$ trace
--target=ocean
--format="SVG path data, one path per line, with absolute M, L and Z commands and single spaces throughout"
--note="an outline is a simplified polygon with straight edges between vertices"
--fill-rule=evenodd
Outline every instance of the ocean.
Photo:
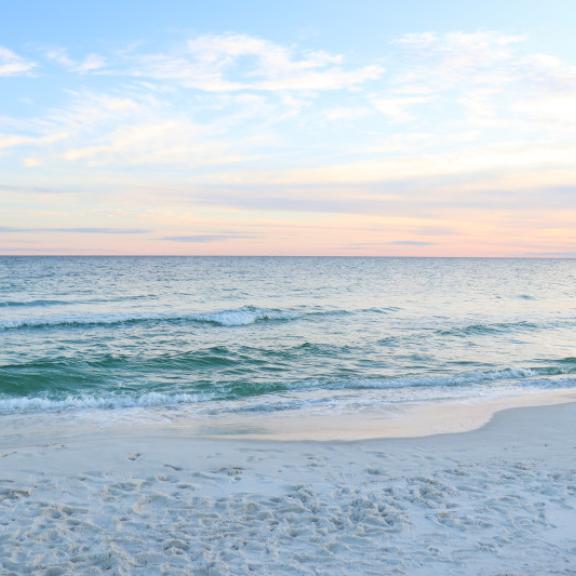
M 0 415 L 93 411 L 108 414 L 137 409 L 141 415 L 159 408 L 211 414 L 293 411 L 297 414 L 348 413 L 406 403 L 485 399 L 508 394 L 576 386 L 576 260 L 543 259 L 290 257 L 0 257 Z

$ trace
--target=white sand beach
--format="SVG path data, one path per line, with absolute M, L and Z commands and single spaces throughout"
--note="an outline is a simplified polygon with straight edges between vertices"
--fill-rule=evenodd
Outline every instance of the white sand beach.
M 482 428 L 469 432 L 410 438 L 386 438 L 357 441 L 289 441 L 199 437 L 198 430 L 177 426 L 114 429 L 103 427 L 80 433 L 64 427 L 39 434 L 6 427 L 0 440 L 0 575 L 120 575 L 291 575 L 398 575 L 535 576 L 576 574 L 576 403 L 501 410 Z

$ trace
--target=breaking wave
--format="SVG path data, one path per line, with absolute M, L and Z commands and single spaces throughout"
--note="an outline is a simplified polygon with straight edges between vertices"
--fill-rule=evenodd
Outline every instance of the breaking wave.
M 1 415 L 90 410 L 116 410 L 121 409 L 190 406 L 205 402 L 211 403 L 214 414 L 218 412 L 214 401 L 232 401 L 250 398 L 260 398 L 260 406 L 254 411 L 273 411 L 293 405 L 292 394 L 313 393 L 320 391 L 395 390 L 426 389 L 430 390 L 467 389 L 486 394 L 503 389 L 515 390 L 564 388 L 576 386 L 576 376 L 572 370 L 555 367 L 536 368 L 509 368 L 497 370 L 460 373 L 450 376 L 442 375 L 368 378 L 328 378 L 293 382 L 287 387 L 268 385 L 235 384 L 207 389 L 177 393 L 150 391 L 138 394 L 136 390 L 119 392 L 110 391 L 100 394 L 63 394 L 59 397 L 51 396 L 44 393 L 36 396 L 0 396 L 0 411 Z M 308 401 L 300 399 L 294 405 L 304 409 Z M 403 396 L 404 401 L 411 401 L 408 393 Z M 486 383 L 493 384 L 488 388 L 484 387 Z M 283 404 L 278 404 L 278 399 L 282 400 Z
M 32 328 L 36 329 L 56 327 L 91 327 L 124 324 L 159 322 L 187 322 L 202 323 L 229 327 L 250 325 L 258 322 L 273 321 L 286 321 L 296 319 L 306 315 L 298 311 L 260 308 L 247 306 L 242 308 L 203 313 L 198 311 L 187 314 L 177 313 L 172 314 L 164 312 L 152 313 L 121 312 L 100 314 L 96 313 L 86 315 L 78 314 L 62 315 L 25 320 L 0 320 L 0 329 L 6 330 L 24 328 Z

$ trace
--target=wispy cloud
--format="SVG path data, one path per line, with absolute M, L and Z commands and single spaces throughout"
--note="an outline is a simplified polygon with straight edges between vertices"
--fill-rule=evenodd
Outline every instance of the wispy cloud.
M 67 50 L 61 47 L 59 48 L 53 48 L 45 50 L 44 55 L 47 59 L 73 72 L 80 73 L 88 73 L 103 69 L 106 65 L 106 59 L 101 55 L 94 53 L 90 53 L 78 60 L 71 58 Z
M 34 147 L 41 147 L 56 143 L 66 139 L 68 135 L 62 132 L 53 132 L 55 133 L 40 134 L 32 136 L 19 134 L 0 134 L 0 154 L 4 151 L 14 148 L 27 146 Z
M 24 195 L 29 194 L 59 194 L 64 193 L 69 194 L 73 194 L 74 190 L 62 188 L 63 187 L 55 187 L 32 185 L 10 184 L 0 184 L 0 192 Z
M 5 76 L 14 76 L 27 74 L 35 68 L 36 64 L 24 58 L 13 51 L 7 48 L 0 46 L 0 77 Z
M 344 68 L 344 56 L 323 51 L 299 51 L 293 48 L 283 46 L 262 38 L 241 34 L 204 35 L 190 40 L 184 49 L 171 53 L 158 53 L 143 55 L 136 55 L 133 59 L 132 75 L 156 80 L 176 82 L 184 86 L 210 92 L 234 92 L 247 90 L 266 91 L 306 91 L 310 92 L 352 89 L 383 76 L 383 67 L 373 64 L 355 68 Z
M 193 235 L 171 236 L 162 237 L 162 240 L 166 241 L 184 243 L 199 243 L 201 244 L 213 242 L 218 242 L 250 238 L 253 237 L 237 234 L 212 234 L 208 235 Z
M 227 165 L 243 161 L 249 156 L 249 141 L 245 142 L 244 150 L 238 151 L 233 142 L 214 138 L 210 130 L 185 118 L 177 119 L 164 119 L 160 117 L 138 122 L 124 124 L 98 137 L 94 145 L 70 147 L 63 152 L 62 158 L 69 161 L 81 161 L 86 160 L 98 163 L 131 165 L 136 164 L 179 164 L 186 163 L 191 166 L 198 165 Z

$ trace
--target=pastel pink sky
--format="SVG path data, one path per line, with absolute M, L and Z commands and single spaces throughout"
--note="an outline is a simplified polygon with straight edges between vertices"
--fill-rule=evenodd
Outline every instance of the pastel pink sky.
M 0 84 L 5 88 L 0 120 L 0 254 L 119 254 L 484 256 L 576 256 L 576 65 L 565 55 L 550 52 L 524 34 L 481 30 L 413 32 L 408 30 L 381 41 L 377 51 L 325 48 L 304 36 L 288 41 L 242 32 L 194 33 L 148 46 L 144 43 L 83 48 L 29 43 L 0 47 Z

